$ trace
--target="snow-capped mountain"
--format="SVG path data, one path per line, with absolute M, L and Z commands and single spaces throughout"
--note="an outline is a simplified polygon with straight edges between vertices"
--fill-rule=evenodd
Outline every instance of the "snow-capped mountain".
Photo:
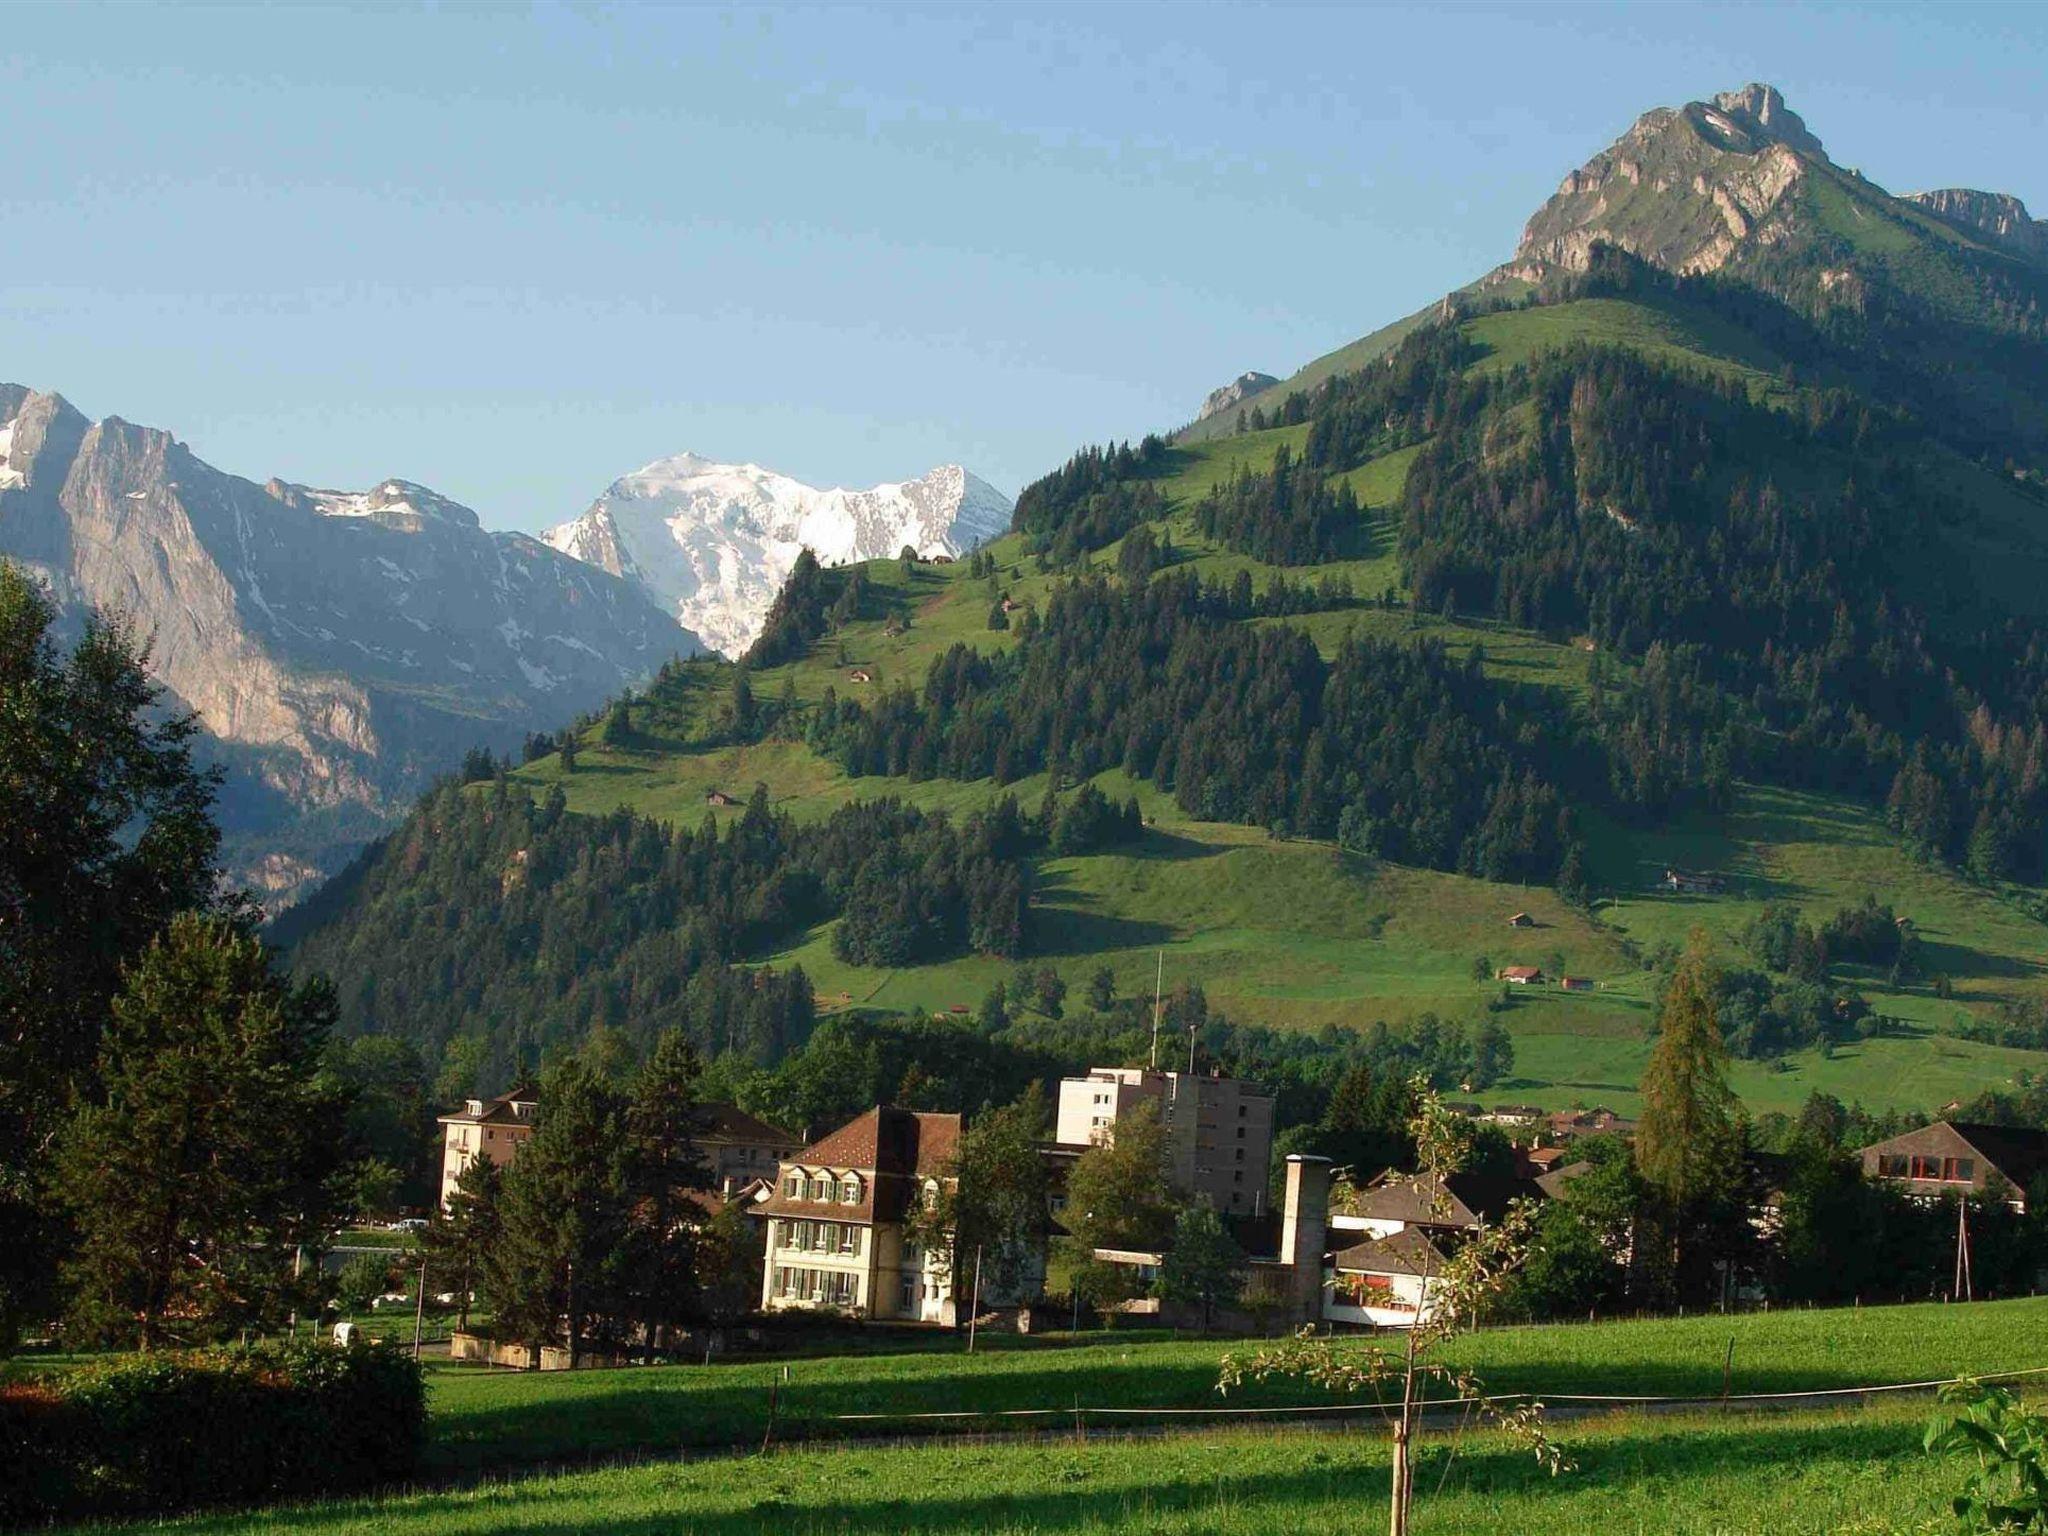
M 750 646 L 800 551 L 807 547 L 826 565 L 894 556 L 907 544 L 924 556 L 955 555 L 1008 530 L 1012 500 L 958 465 L 940 466 L 913 480 L 861 489 L 817 488 L 759 466 L 725 464 L 687 453 L 654 462 L 615 481 L 581 516 L 542 535 L 553 548 L 638 583 L 702 641 L 731 657 Z
M 220 804 L 237 876 L 278 897 L 327 872 L 404 811 L 422 787 L 476 745 L 513 750 L 527 731 L 554 728 L 698 644 L 637 587 L 521 534 L 484 530 L 473 510 L 406 480 L 386 480 L 362 493 L 317 489 L 273 479 L 262 485 L 211 468 L 168 433 L 109 418 L 93 424 L 59 396 L 0 384 L 0 553 L 39 573 L 72 621 L 88 607 L 125 616 L 152 644 L 152 670 L 179 701 L 200 715 L 212 756 L 230 768 Z

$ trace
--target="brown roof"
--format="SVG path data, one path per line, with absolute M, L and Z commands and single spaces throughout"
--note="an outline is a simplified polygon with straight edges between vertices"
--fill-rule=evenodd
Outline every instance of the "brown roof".
M 1545 1192 L 1532 1180 L 1463 1173 L 1450 1174 L 1437 1181 L 1390 1170 L 1356 1193 L 1355 1199 L 1343 1208 L 1343 1213 L 1373 1219 L 1440 1227 L 1474 1227 L 1501 1216 L 1516 1198 L 1542 1199 Z
M 1592 1168 L 1592 1162 L 1579 1160 L 1553 1168 L 1537 1177 L 1534 1181 L 1547 1197 L 1558 1198 L 1569 1183 Z
M 1500 979 L 1510 979 L 1519 978 L 1533 980 L 1541 977 L 1542 973 L 1539 967 L 1525 966 L 1512 966 L 1503 968 L 1499 973 Z
M 1441 1275 L 1447 1262 L 1444 1253 L 1422 1233 L 1412 1228 L 1405 1228 L 1387 1236 L 1340 1251 L 1331 1258 L 1332 1267 L 1343 1272 L 1377 1274 Z
M 862 1199 L 855 1204 L 785 1196 L 779 1176 L 772 1197 L 751 1209 L 762 1216 L 804 1216 L 864 1222 L 899 1219 L 923 1180 L 943 1177 L 954 1159 L 963 1126 L 959 1113 L 914 1112 L 890 1106 L 878 1106 L 783 1160 L 785 1167 L 858 1172 L 862 1178 Z
M 530 1123 L 527 1117 L 520 1116 L 514 1106 L 518 1103 L 538 1103 L 538 1091 L 529 1084 L 522 1084 L 500 1096 L 482 1101 L 480 1113 L 472 1114 L 465 1110 L 437 1117 L 440 1124 L 463 1123 L 480 1124 L 513 1121 L 524 1124 Z
M 2025 1194 L 2036 1174 L 2048 1168 L 2048 1131 L 1975 1122 L 1942 1120 L 1861 1149 L 1865 1153 L 1889 1149 L 1898 1144 L 1910 1144 L 1928 1132 L 1942 1128 L 1948 1129 L 2018 1190 Z
M 802 1137 L 758 1118 L 732 1104 L 714 1101 L 702 1104 L 699 1109 L 706 1126 L 696 1139 L 706 1142 L 764 1146 L 793 1150 L 801 1145 Z

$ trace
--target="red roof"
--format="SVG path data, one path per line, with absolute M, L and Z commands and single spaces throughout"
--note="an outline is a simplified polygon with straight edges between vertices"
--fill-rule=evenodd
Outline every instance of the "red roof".
M 857 1203 L 791 1197 L 783 1193 L 779 1177 L 774 1196 L 752 1208 L 764 1216 L 811 1216 L 860 1221 L 897 1219 L 922 1181 L 947 1176 L 956 1153 L 963 1123 L 959 1113 L 914 1112 L 890 1106 L 878 1106 L 783 1160 L 785 1169 L 852 1171 L 862 1176 L 862 1197 Z

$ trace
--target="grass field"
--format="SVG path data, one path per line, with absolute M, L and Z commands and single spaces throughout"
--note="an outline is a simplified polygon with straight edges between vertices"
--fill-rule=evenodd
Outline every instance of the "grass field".
M 1001 1341 L 973 1358 L 943 1347 L 789 1362 L 745 1364 L 536 1375 L 444 1368 L 432 1374 L 433 1472 L 504 1473 L 524 1465 L 760 1447 L 771 1382 L 781 1403 L 776 1452 L 705 1460 L 663 1460 L 288 1510 L 174 1521 L 165 1528 L 195 1532 L 297 1531 L 323 1536 L 376 1532 L 733 1533 L 759 1531 L 1266 1532 L 1371 1528 L 1385 1487 L 1386 1452 L 1374 1419 L 1272 1429 L 1231 1422 L 1162 1438 L 1071 1438 L 1064 1429 L 1071 1406 L 1244 1406 L 1330 1399 L 1299 1389 L 1260 1388 L 1225 1402 L 1213 1391 L 1221 1342 L 1117 1341 Z M 1871 1408 L 1719 1416 L 1602 1411 L 1555 1426 L 1576 1467 L 1551 1480 L 1518 1448 L 1490 1435 L 1438 1428 L 1422 1442 L 1418 1530 L 1477 1533 L 1935 1531 L 1960 1469 L 1923 1460 L 1916 1441 L 1930 1409 L 1925 1399 L 1881 1399 Z M 1729 1358 L 1734 1394 L 1861 1385 L 2030 1367 L 2048 1353 L 2048 1300 L 1952 1307 L 1892 1307 L 1496 1330 L 1458 1340 L 1455 1353 L 1497 1391 L 1716 1396 Z M 946 1433 L 920 1445 L 825 1447 L 791 1442 L 835 1429 L 830 1414 L 1021 1408 L 1059 1409 L 1059 1422 L 1041 1434 L 995 1442 Z M 904 1425 L 870 1421 L 858 1433 L 891 1436 Z
M 739 1536 L 743 1533 L 993 1533 L 997 1536 L 1060 1536 L 1113 1532 L 1258 1536 L 1383 1527 L 1387 1464 L 1384 1442 L 1358 1433 L 1234 1430 L 1158 1439 L 779 1451 L 735 1461 L 669 1462 L 297 1509 L 170 1522 L 155 1528 L 196 1533 L 298 1532 L 305 1536 L 390 1536 L 500 1532 L 626 1536 Z M 1564 1435 L 1575 1469 L 1551 1479 L 1519 1448 L 1489 1433 L 1423 1443 L 1418 1454 L 1414 1529 L 1471 1536 L 1544 1536 L 1595 1531 L 1623 1536 L 1782 1536 L 1813 1532 L 1885 1536 L 1952 1530 L 1944 1504 L 1961 1470 L 1926 1458 L 1918 1443 L 1925 1407 L 1901 1405 L 1859 1413 L 1800 1413 L 1766 1417 L 1617 1418 L 1574 1426 Z
M 1217 1363 L 1230 1344 L 1216 1341 L 1118 1341 L 1114 1338 L 1070 1346 L 994 1338 L 975 1356 L 931 1348 L 805 1360 L 536 1375 L 447 1366 L 432 1374 L 433 1463 L 444 1470 L 473 1470 L 591 1456 L 759 1445 L 767 1432 L 771 1385 L 775 1388 L 780 1436 L 887 1435 L 917 1430 L 915 1421 L 846 1423 L 836 1416 L 1097 1407 L 1140 1409 L 1275 1406 L 1332 1399 L 1289 1383 L 1255 1387 L 1225 1403 L 1215 1392 Z M 1491 1391 L 1708 1397 L 1719 1393 L 1729 1342 L 1734 1340 L 1732 1388 L 1737 1394 L 1849 1387 L 2048 1365 L 2048 1299 L 1947 1308 L 1925 1305 L 1498 1329 L 1457 1340 L 1450 1356 L 1477 1369 Z

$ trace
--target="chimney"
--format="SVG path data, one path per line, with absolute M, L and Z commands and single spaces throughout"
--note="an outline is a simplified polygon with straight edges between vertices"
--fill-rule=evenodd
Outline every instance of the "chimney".
M 1322 1262 L 1327 1243 L 1328 1202 L 1332 1171 L 1330 1158 L 1296 1153 L 1287 1155 L 1280 1260 L 1289 1269 L 1293 1318 L 1296 1324 L 1321 1320 Z

